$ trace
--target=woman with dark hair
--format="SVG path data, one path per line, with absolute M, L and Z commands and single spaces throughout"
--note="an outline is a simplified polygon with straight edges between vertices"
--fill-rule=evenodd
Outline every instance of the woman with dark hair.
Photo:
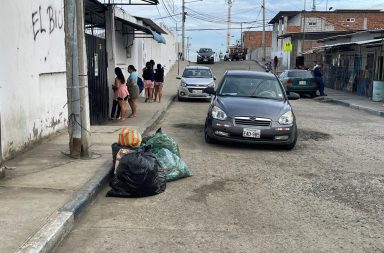
M 119 105 L 121 109 L 121 113 L 120 116 L 119 121 L 124 121 L 127 109 L 126 106 L 126 102 L 128 99 L 129 94 L 128 91 L 124 76 L 121 69 L 118 67 L 115 68 L 116 80 L 116 87 L 117 89 L 116 94 Z
M 144 80 L 145 95 L 146 97 L 145 102 L 152 102 L 152 96 L 154 85 L 154 74 L 151 63 L 149 62 L 147 62 L 142 76 Z
M 164 79 L 164 70 L 161 64 L 157 64 L 157 68 L 156 70 L 154 80 L 155 78 L 155 83 L 154 87 L 155 89 L 154 98 L 155 103 L 158 95 L 160 104 L 162 96 L 162 91 Z
M 133 65 L 129 65 L 128 67 L 128 71 L 130 74 L 130 75 L 128 79 L 127 85 L 130 96 L 128 100 L 128 102 L 130 106 L 132 111 L 130 115 L 128 116 L 129 118 L 136 117 L 137 108 L 136 101 L 139 95 L 139 88 L 137 84 L 138 77 L 137 75 L 137 71 Z

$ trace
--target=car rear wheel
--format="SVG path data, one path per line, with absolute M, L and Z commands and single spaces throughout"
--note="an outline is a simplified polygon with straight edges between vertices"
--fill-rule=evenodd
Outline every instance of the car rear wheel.
M 313 91 L 310 95 L 311 99 L 312 98 L 316 97 L 316 90 L 314 93 Z

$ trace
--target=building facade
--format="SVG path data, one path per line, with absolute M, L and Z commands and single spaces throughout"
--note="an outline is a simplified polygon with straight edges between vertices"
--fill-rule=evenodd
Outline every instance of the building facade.
M 243 47 L 247 49 L 247 59 L 250 60 L 262 61 L 263 56 L 262 37 L 262 31 L 245 31 L 247 32 L 243 32 Z M 270 31 L 266 31 L 265 34 L 266 59 L 266 61 L 271 60 L 271 52 L 272 36 L 272 32 Z
M 313 59 L 317 59 L 323 63 L 324 84 L 328 87 L 338 90 L 342 90 L 354 93 L 363 96 L 372 97 L 373 87 L 373 81 L 384 81 L 384 30 L 370 30 L 336 36 L 323 39 L 319 41 L 325 45 L 314 48 L 308 52 L 307 57 Z
M 13 1 L 3 5 L 0 11 L 1 17 L 0 27 L 3 32 L 0 36 L 1 51 L 0 67 L 0 161 L 9 159 L 41 139 L 67 127 L 68 123 L 67 92 L 67 66 L 64 25 L 64 0 L 38 0 L 36 1 Z M 164 26 L 158 25 L 147 19 L 134 17 L 114 6 L 106 6 L 95 0 L 84 0 L 88 80 L 90 114 L 94 116 L 94 125 L 108 119 L 112 99 L 111 88 L 114 78 L 114 67 L 119 66 L 126 70 L 128 65 L 133 64 L 139 71 L 147 60 L 152 59 L 167 66 L 166 71 L 174 64 L 177 58 L 177 35 L 170 31 Z
M 284 67 L 296 67 L 304 64 L 303 52 L 322 45 L 319 41 L 324 38 L 342 34 L 345 34 L 357 31 L 379 29 L 384 29 L 384 23 L 380 21 L 384 19 L 384 13 L 380 10 L 336 10 L 334 11 L 281 11 L 268 23 L 273 26 L 272 37 L 272 57 L 276 56 L 280 57 Z M 288 41 L 292 43 L 293 49 L 291 53 L 285 53 L 282 51 L 284 43 Z

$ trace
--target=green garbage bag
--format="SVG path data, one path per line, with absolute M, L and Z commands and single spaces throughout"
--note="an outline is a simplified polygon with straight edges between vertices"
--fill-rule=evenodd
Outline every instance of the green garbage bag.
M 158 151 L 155 155 L 160 165 L 166 172 L 166 181 L 172 181 L 186 177 L 187 177 L 191 176 L 191 172 L 189 171 L 188 167 L 184 161 L 179 157 L 170 151 L 170 150 L 163 148 L 159 150 Z
M 144 139 L 143 145 L 146 145 L 151 146 L 151 150 L 155 155 L 160 149 L 164 148 L 167 149 L 173 153 L 174 154 L 180 157 L 180 153 L 178 145 L 175 140 L 174 140 L 170 137 L 161 131 L 160 127 L 155 134 L 149 137 Z

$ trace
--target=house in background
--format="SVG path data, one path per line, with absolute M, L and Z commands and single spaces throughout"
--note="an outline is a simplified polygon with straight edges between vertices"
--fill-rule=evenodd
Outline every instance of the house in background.
M 245 31 L 247 32 L 243 32 L 243 47 L 247 49 L 247 60 L 251 60 L 262 61 L 263 56 L 262 37 L 262 31 Z M 266 59 L 267 61 L 271 59 L 271 57 L 272 32 L 270 31 L 266 31 L 265 33 Z
M 268 23 L 273 25 L 272 38 L 272 56 L 277 55 L 280 59 L 280 61 L 284 67 L 308 66 L 312 66 L 313 62 L 306 62 L 302 53 L 315 47 L 324 45 L 320 40 L 328 37 L 350 33 L 365 30 L 384 29 L 384 24 L 382 21 L 384 18 L 384 13 L 380 10 L 345 10 L 341 9 L 333 11 L 281 11 Z M 292 52 L 286 53 L 282 51 L 284 43 L 289 41 L 292 45 Z
M 324 38 L 318 42 L 324 45 L 313 48 L 304 53 L 307 59 L 322 61 L 323 65 L 324 82 L 327 87 L 338 90 L 342 90 L 369 97 L 372 97 L 373 89 L 373 81 L 384 81 L 384 29 L 378 29 L 352 33 Z

